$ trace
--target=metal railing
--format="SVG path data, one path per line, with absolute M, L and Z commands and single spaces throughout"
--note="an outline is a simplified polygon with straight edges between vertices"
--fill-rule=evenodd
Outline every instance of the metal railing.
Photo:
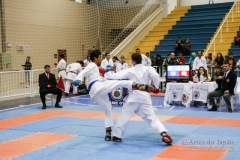
M 240 0 L 236 0 L 228 13 L 227 16 L 226 15 L 221 25 L 218 29 L 215 35 L 207 49 L 204 55 L 204 56 L 208 54 L 208 52 L 212 46 L 213 44 L 214 46 L 214 50 L 213 48 L 214 52 L 212 53 L 216 54 L 216 39 L 219 34 L 220 34 L 220 43 L 222 43 L 222 33 L 223 27 L 226 23 L 226 29 L 227 33 L 229 30 L 228 21 L 230 14 L 232 17 L 232 23 L 234 20 L 234 10 L 235 8 L 235 13 L 239 13 L 239 9 L 240 5 L 239 7 L 240 3 L 239 5 Z
M 34 95 L 39 93 L 39 87 L 38 80 L 39 74 L 43 73 L 45 71 L 42 69 L 40 70 L 31 70 L 27 71 L 23 70 L 18 71 L 0 72 L 0 99 L 12 97 L 22 97 L 26 96 L 33 97 Z M 52 68 L 51 73 L 54 73 L 57 78 L 57 69 L 53 69 Z

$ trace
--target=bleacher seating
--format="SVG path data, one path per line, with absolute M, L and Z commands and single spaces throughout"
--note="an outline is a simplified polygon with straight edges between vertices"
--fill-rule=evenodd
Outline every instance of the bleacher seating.
M 237 59 L 235 60 L 239 60 L 240 58 L 240 48 L 236 48 L 234 40 L 237 38 L 235 37 L 234 36 L 233 41 L 231 45 L 231 49 L 230 47 L 229 52 L 232 52 L 233 53 L 235 58 Z M 238 32 L 239 32 L 239 31 L 238 30 Z M 237 36 L 237 33 L 236 34 Z
M 168 53 L 174 52 L 175 45 L 178 38 L 179 37 L 181 37 L 183 41 L 185 38 L 189 38 L 192 44 L 192 48 L 191 50 L 192 52 L 196 52 L 199 50 L 204 50 L 209 42 L 210 42 L 211 37 L 213 36 L 224 17 L 228 12 L 233 4 L 232 2 L 228 3 L 221 3 L 210 5 L 204 5 L 192 6 L 190 10 L 178 21 L 168 33 L 169 34 L 165 35 L 163 40 L 160 40 L 159 45 L 155 45 L 154 51 L 151 51 L 151 56 L 156 56 L 156 54 L 160 54 L 164 57 L 166 57 Z M 185 57 L 186 61 L 191 57 L 187 56 Z

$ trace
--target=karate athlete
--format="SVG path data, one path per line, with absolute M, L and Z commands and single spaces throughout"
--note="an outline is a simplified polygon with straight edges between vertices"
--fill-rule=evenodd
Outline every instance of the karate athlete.
M 82 70 L 82 68 L 84 65 L 83 61 L 80 61 L 76 63 L 72 63 L 68 65 L 66 70 L 67 72 L 66 80 L 66 84 L 64 93 L 67 97 L 69 94 L 71 84 L 76 77 Z M 78 86 L 74 86 L 73 84 L 73 95 L 76 95 L 74 96 L 78 95 Z
M 150 124 L 152 128 L 162 136 L 162 141 L 168 144 L 172 144 L 172 140 L 170 136 L 168 136 L 167 131 L 163 124 L 160 122 L 155 113 L 153 109 L 152 104 L 150 93 L 137 90 L 129 91 L 129 95 L 127 99 L 122 108 L 122 112 L 121 112 L 114 129 L 113 136 L 113 141 L 117 142 L 121 142 L 122 140 L 123 135 L 126 128 L 129 120 L 134 113 L 140 116 L 144 120 Z M 127 79 L 131 80 L 140 84 L 146 84 L 150 82 L 152 80 L 154 84 L 157 89 L 154 90 L 154 94 L 159 92 L 159 86 L 160 82 L 159 75 L 153 67 L 149 66 L 145 66 L 141 63 L 142 59 L 141 54 L 135 53 L 133 53 L 131 59 L 132 57 L 132 62 L 134 66 L 134 67 L 129 68 L 119 72 L 118 73 L 106 74 L 106 77 L 110 79 Z
M 67 64 L 65 60 L 64 59 L 64 54 L 60 54 L 61 59 L 58 63 L 57 65 L 58 75 L 58 80 L 61 76 L 62 78 L 65 86 L 66 79 L 65 81 L 66 75 L 66 68 Z
M 112 115 L 112 106 L 110 101 L 109 100 L 108 93 L 109 93 L 118 88 L 124 87 L 129 89 L 130 90 L 134 89 L 145 90 L 143 91 L 148 90 L 154 89 L 154 87 L 150 85 L 139 85 L 132 81 L 128 81 L 110 80 L 106 80 L 100 75 L 104 76 L 105 72 L 106 71 L 102 68 L 99 69 L 98 66 L 100 66 L 102 60 L 101 56 L 101 52 L 99 50 L 95 50 L 90 53 L 90 57 L 92 62 L 87 65 L 85 69 L 81 71 L 75 79 L 74 81 L 74 85 L 78 85 L 81 81 L 82 83 L 85 76 L 88 80 L 88 88 L 90 96 L 94 102 L 95 102 L 100 106 L 102 107 L 105 113 L 105 123 L 106 133 L 105 140 L 107 141 L 111 141 L 111 127 L 114 126 L 114 123 Z

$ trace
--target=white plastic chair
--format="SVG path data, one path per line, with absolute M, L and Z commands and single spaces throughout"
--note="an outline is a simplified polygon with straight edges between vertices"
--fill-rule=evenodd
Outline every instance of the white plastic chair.
M 52 105 L 53 107 L 56 101 L 56 94 L 55 94 L 50 93 L 46 95 L 46 99 L 50 100 L 52 103 Z

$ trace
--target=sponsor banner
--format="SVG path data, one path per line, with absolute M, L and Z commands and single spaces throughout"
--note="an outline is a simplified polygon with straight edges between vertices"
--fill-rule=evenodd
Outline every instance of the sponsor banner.
M 194 101 L 198 101 L 207 102 L 208 90 L 208 86 L 204 84 L 200 84 L 202 85 L 193 85 L 193 90 L 192 94 L 193 94 L 192 96 Z
M 185 84 L 184 87 L 182 97 L 182 104 L 186 106 L 186 107 L 190 107 L 190 104 L 192 100 L 192 84 L 191 86 L 189 82 L 188 84 Z
M 169 93 L 168 91 L 169 102 L 176 101 L 181 101 L 184 87 L 184 85 L 181 85 L 176 84 L 172 85 L 169 85 Z

